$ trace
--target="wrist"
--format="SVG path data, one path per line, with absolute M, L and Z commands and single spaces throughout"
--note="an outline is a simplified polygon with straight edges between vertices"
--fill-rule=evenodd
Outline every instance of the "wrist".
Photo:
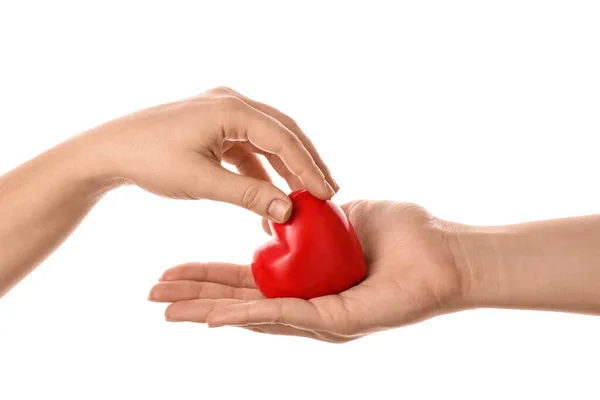
M 60 144 L 49 151 L 48 157 L 52 157 L 59 166 L 60 172 L 65 176 L 65 180 L 76 187 L 80 188 L 85 192 L 93 195 L 98 194 L 103 194 L 113 189 L 126 184 L 125 180 L 119 176 L 118 172 L 100 140 L 94 135 L 89 133 L 85 133 L 74 137 Z
M 504 290 L 503 285 L 505 281 L 507 261 L 502 249 L 512 234 L 508 227 L 489 227 L 475 226 L 456 223 L 451 223 L 447 241 L 455 263 L 461 282 L 461 303 L 465 309 L 491 306 L 496 303 Z

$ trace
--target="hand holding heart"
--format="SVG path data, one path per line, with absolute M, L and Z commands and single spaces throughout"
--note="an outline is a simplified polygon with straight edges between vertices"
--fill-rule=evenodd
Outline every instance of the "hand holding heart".
M 308 299 L 292 298 L 266 299 L 258 289 L 250 267 L 218 263 L 192 263 L 178 266 L 166 271 L 158 284 L 152 288 L 149 298 L 154 301 L 171 303 L 164 312 L 168 320 L 206 323 L 210 326 L 233 325 L 264 333 L 301 336 L 332 342 L 343 342 L 375 332 L 411 323 L 461 308 L 462 287 L 460 274 L 445 240 L 447 223 L 433 217 L 420 207 L 412 204 L 377 201 L 356 201 L 342 206 L 360 241 L 367 267 L 367 277 L 358 284 L 340 293 Z

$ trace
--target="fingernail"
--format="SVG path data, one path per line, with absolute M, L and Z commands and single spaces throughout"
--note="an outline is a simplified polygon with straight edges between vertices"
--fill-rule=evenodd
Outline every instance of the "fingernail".
M 270 204 L 267 211 L 270 216 L 274 219 L 281 222 L 286 221 L 289 217 L 291 213 L 292 208 L 290 204 L 280 199 L 274 199 Z
M 329 183 L 330 182 L 325 181 L 326 186 L 329 193 L 330 197 L 332 197 L 334 196 L 336 192 L 333 188 Z
M 216 317 L 211 315 L 208 315 L 206 321 L 208 327 L 210 328 L 214 328 L 226 326 L 228 325 L 226 319 L 221 316 L 217 315 Z
M 206 321 L 208 328 L 215 328 L 225 326 L 222 324 L 216 323 L 212 321 Z
M 336 179 L 331 178 L 333 182 L 333 188 L 337 194 L 337 192 L 338 192 L 340 188 L 339 184 L 334 180 Z

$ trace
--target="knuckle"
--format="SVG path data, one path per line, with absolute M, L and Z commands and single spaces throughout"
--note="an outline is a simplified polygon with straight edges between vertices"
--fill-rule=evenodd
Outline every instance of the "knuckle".
M 288 134 L 284 135 L 282 139 L 282 149 L 280 150 L 289 149 L 287 150 L 292 149 L 296 147 L 300 147 L 304 148 L 301 142 L 297 136 L 292 132 L 288 132 Z
M 244 103 L 238 98 L 234 96 L 228 95 L 224 95 L 226 96 L 222 96 L 217 99 L 217 103 L 223 110 L 227 111 L 236 110 L 240 108 Z
M 231 94 L 235 92 L 230 88 L 226 86 L 219 86 L 209 90 L 209 93 L 216 95 L 221 94 Z
M 260 193 L 261 189 L 260 185 L 256 184 L 250 184 L 244 191 L 241 201 L 242 207 L 252 210 L 256 210 L 258 208 L 260 201 Z
M 282 121 L 288 128 L 289 129 L 294 132 L 297 132 L 301 130 L 299 124 L 292 118 L 287 115 L 283 114 L 282 119 Z
M 276 307 L 277 311 L 275 315 L 272 319 L 272 323 L 277 324 L 285 324 L 285 318 L 283 317 L 285 310 L 285 306 L 284 301 L 281 297 L 277 299 Z
M 224 131 L 233 136 L 237 131 L 243 110 L 245 103 L 236 97 L 234 96 L 226 95 L 224 96 L 219 96 L 213 99 L 212 103 L 214 107 L 214 113 L 221 122 Z
M 195 284 L 194 290 L 195 288 L 195 294 L 194 292 L 195 298 L 201 299 L 205 291 L 205 286 L 201 283 L 196 285 Z

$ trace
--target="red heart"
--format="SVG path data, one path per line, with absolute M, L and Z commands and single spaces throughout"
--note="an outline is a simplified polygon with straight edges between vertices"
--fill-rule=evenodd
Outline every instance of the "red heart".
M 366 265 L 360 243 L 352 226 L 341 208 L 331 201 L 324 201 L 316 198 L 304 189 L 290 193 L 293 207 L 292 215 L 285 224 L 270 223 L 274 239 L 255 250 L 252 266 L 252 272 L 258 289 L 266 298 L 291 297 L 307 299 L 341 292 L 360 282 L 366 276 Z

